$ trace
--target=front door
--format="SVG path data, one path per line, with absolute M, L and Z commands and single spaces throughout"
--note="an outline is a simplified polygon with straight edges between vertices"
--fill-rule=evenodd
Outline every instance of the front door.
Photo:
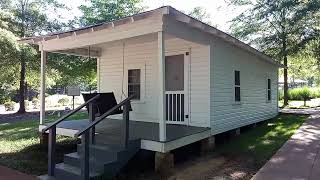
M 188 124 L 188 98 L 186 89 L 188 89 L 187 83 L 188 75 L 187 70 L 188 64 L 184 54 L 179 54 L 181 55 L 166 56 L 165 61 L 165 87 L 166 93 L 165 91 L 166 97 L 166 119 L 168 123 L 179 124 Z

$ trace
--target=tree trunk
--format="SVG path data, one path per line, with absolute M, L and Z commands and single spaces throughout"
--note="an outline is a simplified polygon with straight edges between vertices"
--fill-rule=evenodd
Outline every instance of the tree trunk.
M 19 101 L 20 107 L 18 111 L 18 113 L 24 113 L 26 112 L 25 107 L 25 102 L 24 104 L 25 96 L 25 81 L 26 69 L 25 65 L 26 67 L 26 61 L 25 56 L 23 51 L 21 52 L 20 61 L 21 67 L 20 74 L 20 78 L 19 95 Z
M 26 112 L 25 107 L 25 102 L 24 104 L 25 96 L 25 85 L 26 67 L 26 59 L 24 50 L 22 48 L 20 56 L 20 63 L 21 67 L 20 72 L 20 78 L 19 95 L 19 102 L 20 106 L 18 112 L 16 113 L 24 113 Z M 21 18 L 22 22 L 20 36 L 21 38 L 25 37 L 25 4 L 21 4 Z

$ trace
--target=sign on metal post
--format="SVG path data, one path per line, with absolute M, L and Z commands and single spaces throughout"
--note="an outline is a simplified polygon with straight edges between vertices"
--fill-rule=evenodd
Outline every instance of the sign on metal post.
M 67 88 L 67 92 L 68 90 L 67 94 L 68 96 L 72 96 L 73 98 L 73 110 L 74 108 L 75 103 L 74 102 L 75 96 L 80 96 L 80 87 L 74 86 L 70 86 L 68 87 Z

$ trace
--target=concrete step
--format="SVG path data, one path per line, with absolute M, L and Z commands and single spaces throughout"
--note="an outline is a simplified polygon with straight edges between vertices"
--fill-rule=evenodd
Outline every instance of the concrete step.
M 77 180 L 81 179 L 81 169 L 78 167 L 68 165 L 64 163 L 61 163 L 56 165 L 55 174 L 55 178 L 59 180 Z M 98 178 L 101 174 L 98 173 L 94 171 L 90 171 L 90 179 L 94 179 Z
M 127 148 L 118 145 L 108 144 L 90 145 L 89 149 L 90 153 L 89 161 L 90 165 L 89 164 L 90 172 L 90 179 L 94 179 L 98 178 L 102 175 L 108 178 L 114 178 L 119 172 L 135 154 L 139 151 L 140 147 L 140 139 L 135 141 L 130 141 Z M 80 165 L 81 167 L 80 161 L 81 163 L 80 153 L 82 153 L 82 146 L 78 144 L 78 152 L 67 154 L 64 157 L 64 163 L 58 164 L 56 165 L 55 174 L 55 178 L 58 180 L 74 180 L 81 179 L 81 172 Z M 56 180 L 54 179 L 47 179 L 50 180 Z
M 98 157 L 94 156 L 90 156 L 89 161 L 90 164 L 89 165 L 90 170 L 93 170 L 100 173 L 103 173 L 104 167 L 105 164 L 116 161 L 116 156 L 102 156 Z M 80 167 L 80 161 L 81 163 L 80 155 L 76 152 L 74 153 L 72 153 L 64 155 L 64 162 L 65 164 L 77 167 Z
M 59 180 L 54 177 L 46 175 L 40 175 L 42 176 L 38 176 L 37 179 L 42 180 Z

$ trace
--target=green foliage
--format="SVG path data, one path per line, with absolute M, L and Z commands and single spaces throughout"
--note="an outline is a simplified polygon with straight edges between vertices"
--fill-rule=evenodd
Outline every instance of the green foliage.
M 5 109 L 7 111 L 14 111 L 15 109 L 15 102 L 11 101 L 8 101 L 4 103 Z
M 68 105 L 69 101 L 69 98 L 65 98 L 67 97 L 63 98 L 62 98 L 58 100 L 58 103 L 64 106 Z
M 289 99 L 292 100 L 300 100 L 304 101 L 304 106 L 306 106 L 306 101 L 311 100 L 309 99 L 315 98 L 314 96 L 319 94 L 313 92 L 310 88 L 306 87 L 302 87 L 304 88 L 298 88 L 292 89 L 288 91 Z
M 318 38 L 320 35 L 319 22 L 320 24 L 320 1 L 316 0 L 305 1 L 277 0 L 230 0 L 232 5 L 239 6 L 245 6 L 250 4 L 249 8 L 232 20 L 232 24 L 231 27 L 233 35 L 246 41 L 252 44 L 260 50 L 273 57 L 280 62 L 287 66 L 288 62 L 288 57 L 301 53 L 301 50 L 306 48 L 307 44 Z M 288 95 L 287 83 L 285 81 L 284 88 L 284 104 L 287 105 L 288 101 L 287 95 Z M 287 77 L 287 69 L 284 69 L 284 77 Z
M 75 56 L 71 56 L 56 54 L 49 54 L 48 66 L 51 70 L 49 77 L 52 78 L 48 81 L 53 85 L 57 85 L 62 87 L 66 87 L 70 85 L 75 85 L 79 86 L 83 90 L 89 90 L 89 88 L 96 89 L 97 80 L 96 75 L 97 77 L 97 71 L 96 69 L 97 65 L 97 61 L 92 58 L 86 58 Z
M 301 48 L 318 35 L 318 30 L 317 23 L 320 22 L 319 17 L 320 1 L 302 1 L 280 0 L 268 0 L 246 1 L 232 0 L 232 3 L 237 6 L 241 6 L 251 4 L 253 7 L 249 9 L 233 19 L 232 30 L 233 35 L 249 42 L 270 55 L 280 60 L 285 56 L 297 53 Z M 314 3 L 316 4 L 312 9 L 309 5 Z
M 279 100 L 278 98 L 279 102 L 281 100 L 283 100 L 284 94 L 282 90 L 279 90 L 278 92 L 278 96 Z
M 211 19 L 210 21 L 211 15 L 203 8 L 198 6 L 198 7 L 193 8 L 188 14 L 190 16 L 198 20 L 208 24 L 211 25 L 212 25 Z
M 145 8 L 141 6 L 142 0 L 90 0 L 90 1 L 89 5 L 82 5 L 78 8 L 82 11 L 83 15 L 80 19 L 80 23 L 83 27 L 84 26 L 95 24 L 117 20 L 121 18 L 135 14 L 143 11 L 144 9 Z

